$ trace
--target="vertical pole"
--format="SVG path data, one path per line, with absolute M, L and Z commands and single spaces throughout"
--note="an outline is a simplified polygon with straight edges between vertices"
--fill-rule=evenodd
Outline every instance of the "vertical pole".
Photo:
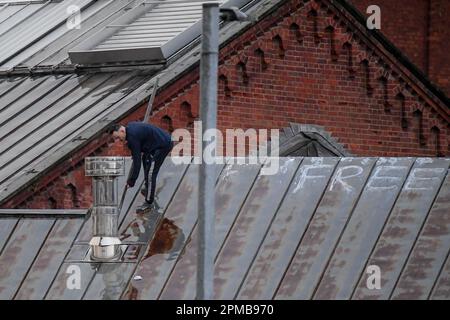
M 152 95 L 151 96 L 149 100 L 143 122 L 148 124 L 148 120 L 151 114 L 152 108 L 153 110 L 153 105 L 156 93 L 158 89 L 159 77 L 159 75 L 155 80 L 153 87 Z
M 202 125 L 202 136 L 197 138 L 202 140 L 202 153 L 209 144 L 214 144 L 214 151 L 211 155 L 215 156 L 216 152 L 215 148 L 216 142 L 214 138 L 211 142 L 203 142 L 203 135 L 206 130 L 216 128 L 217 116 L 217 87 L 218 65 L 218 43 L 219 3 L 203 3 L 202 39 L 200 67 L 200 110 Z M 198 252 L 197 285 L 197 299 L 212 299 L 213 295 L 214 248 L 215 193 L 215 168 L 214 164 L 206 164 L 204 158 L 200 164 L 199 177 L 199 187 L 198 202 L 199 210 L 198 223 L 199 241 Z

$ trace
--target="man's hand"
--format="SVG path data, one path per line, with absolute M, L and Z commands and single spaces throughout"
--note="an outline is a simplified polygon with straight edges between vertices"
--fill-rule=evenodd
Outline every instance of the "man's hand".
M 135 184 L 135 182 L 130 180 L 126 182 L 128 183 L 127 184 L 128 188 L 133 188 Z

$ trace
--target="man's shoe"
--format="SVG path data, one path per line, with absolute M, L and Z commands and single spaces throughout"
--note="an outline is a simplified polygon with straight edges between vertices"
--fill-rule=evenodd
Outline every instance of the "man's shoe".
M 152 211 L 155 207 L 154 203 L 149 203 L 145 201 L 141 206 L 137 207 L 136 212 L 139 213 L 150 211 Z

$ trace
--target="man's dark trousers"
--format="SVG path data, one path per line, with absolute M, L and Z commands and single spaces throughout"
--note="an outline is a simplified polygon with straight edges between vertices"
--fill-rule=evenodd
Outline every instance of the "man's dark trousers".
M 142 160 L 144 169 L 145 185 L 144 193 L 146 202 L 151 204 L 154 200 L 156 185 L 156 181 L 159 170 L 163 163 L 165 159 L 169 154 L 172 149 L 173 145 L 172 143 L 166 148 L 160 149 L 156 149 L 153 155 L 149 154 L 142 154 Z M 154 165 L 151 178 L 151 184 L 150 197 L 148 197 L 149 183 L 149 173 L 152 161 L 154 162 Z

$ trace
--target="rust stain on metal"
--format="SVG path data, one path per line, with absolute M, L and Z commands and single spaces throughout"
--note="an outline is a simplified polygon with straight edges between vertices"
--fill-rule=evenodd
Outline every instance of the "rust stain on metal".
M 156 299 L 162 288 L 177 259 L 169 253 L 156 253 L 160 250 L 163 250 L 165 245 L 172 240 L 181 248 L 185 245 L 186 238 L 190 233 L 195 223 L 197 216 L 197 198 L 195 185 L 197 181 L 198 166 L 190 166 L 186 174 L 180 184 L 176 196 L 169 205 L 165 214 L 166 222 L 165 226 L 159 226 L 162 228 L 159 234 L 162 238 L 160 239 L 154 238 L 155 244 L 150 243 L 150 251 L 146 253 L 147 259 L 142 260 L 134 273 L 142 277 L 145 281 L 131 281 L 129 288 L 123 298 L 130 297 L 130 292 L 137 289 L 137 294 L 140 299 Z M 169 230 L 176 230 L 177 227 L 179 231 L 176 234 L 174 239 L 172 239 L 173 235 Z M 163 238 L 168 236 L 168 239 Z
M 450 159 L 433 158 L 426 161 L 417 159 L 395 205 L 370 259 L 368 260 L 367 265 L 376 265 L 380 267 L 383 277 L 383 284 L 380 290 L 371 290 L 366 287 L 366 276 L 362 277 L 356 290 L 353 298 L 358 299 L 374 298 L 377 299 L 388 299 L 393 294 L 397 280 L 401 275 L 402 270 L 406 263 L 410 252 L 414 247 L 415 241 L 420 230 L 431 207 L 436 195 L 448 169 Z
M 16 291 L 19 287 L 29 268 L 45 239 L 54 222 L 54 219 L 22 219 L 9 240 L 0 259 L 0 299 L 12 299 Z
M 46 242 L 43 245 L 33 265 L 23 283 L 20 289 L 16 295 L 15 299 L 42 299 L 50 286 L 52 281 L 56 274 L 57 270 L 55 266 L 59 266 L 63 261 L 64 257 L 70 248 L 73 239 L 82 225 L 82 219 L 62 219 L 57 221 L 49 235 Z
M 375 163 L 373 158 L 343 158 L 339 163 L 317 208 L 290 265 L 287 269 L 286 273 L 276 294 L 276 298 L 283 299 L 289 298 L 300 299 L 311 299 L 314 292 L 332 254 L 340 235 L 343 231 L 350 214 L 353 209 Z M 333 278 L 327 288 L 335 288 Z
M 445 181 L 431 209 L 427 220 L 408 261 L 395 289 L 392 298 L 395 299 L 427 299 L 434 283 L 434 279 L 437 278 L 440 268 L 445 262 L 445 258 L 450 247 L 450 175 L 447 174 Z
M 215 249 L 215 256 L 228 233 L 242 203 L 250 189 L 251 185 L 257 174 L 260 167 L 259 165 L 227 165 L 223 171 L 216 187 L 216 207 L 215 240 L 216 244 Z M 160 299 L 195 299 L 195 279 L 197 259 L 197 228 L 194 228 L 192 235 L 189 239 L 193 240 L 185 246 L 185 254 L 180 258 L 175 267 L 173 272 L 161 294 Z
M 173 259 L 173 254 L 180 251 L 180 248 L 175 246 L 175 240 L 180 238 L 180 234 L 182 233 L 181 229 L 175 225 L 174 221 L 166 218 L 164 218 L 154 236 L 151 242 L 148 250 L 142 260 L 143 261 L 147 259 L 156 254 L 172 253 L 171 254 L 168 259 Z
M 215 270 L 215 290 L 214 297 L 222 299 L 230 299 L 234 298 L 241 283 L 244 279 L 245 273 L 250 266 L 253 258 L 257 253 L 257 249 L 264 236 L 266 231 L 270 225 L 271 219 L 274 215 L 301 161 L 299 158 L 280 158 L 280 170 L 278 174 L 273 176 L 259 176 L 240 213 L 217 259 Z M 269 204 L 266 199 L 270 199 Z

